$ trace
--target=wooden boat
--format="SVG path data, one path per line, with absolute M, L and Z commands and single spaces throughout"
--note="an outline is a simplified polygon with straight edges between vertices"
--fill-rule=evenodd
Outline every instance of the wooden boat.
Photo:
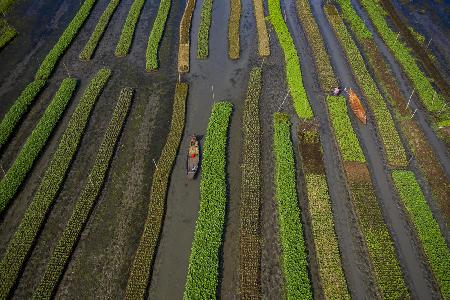
M 194 133 L 191 138 L 189 144 L 187 160 L 187 175 L 188 179 L 194 179 L 195 176 L 197 172 L 200 159 L 199 143 L 198 142 L 197 138 Z
M 349 88 L 347 92 L 348 92 L 350 106 L 357 118 L 364 124 L 366 124 L 366 113 L 364 108 L 359 98 L 354 91 L 350 88 Z

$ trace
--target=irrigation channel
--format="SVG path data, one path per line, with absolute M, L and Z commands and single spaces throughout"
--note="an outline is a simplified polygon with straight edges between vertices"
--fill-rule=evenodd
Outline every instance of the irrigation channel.
M 172 1 L 159 48 L 158 70 L 146 71 L 146 54 L 149 35 L 157 15 L 161 0 L 119 0 L 90 60 L 81 60 L 79 56 L 111 0 L 97 0 L 80 29 L 59 59 L 44 86 L 0 150 L 0 180 L 12 165 L 66 77 L 77 79 L 76 88 L 59 120 L 16 193 L 0 216 L 0 257 L 5 260 L 21 229 L 40 190 L 67 133 L 74 122 L 71 118 L 88 96 L 83 95 L 94 77 L 101 68 L 111 69 L 111 76 L 92 103 L 92 110 L 86 116 L 86 127 L 78 133 L 81 138 L 78 145 L 68 145 L 74 149 L 73 158 L 67 157 L 67 168 L 43 217 L 41 226 L 36 227 L 36 239 L 27 242 L 31 245 L 7 291 L 2 283 L 0 292 L 13 299 L 32 298 L 42 279 L 54 250 L 85 188 L 92 184 L 89 174 L 97 160 L 105 133 L 112 127 L 111 122 L 121 91 L 133 92 L 117 134 L 117 143 L 107 146 L 112 155 L 105 165 L 105 175 L 81 233 L 75 240 L 52 296 L 59 299 L 120 299 L 126 297 L 129 277 L 151 205 L 152 182 L 158 163 L 169 133 L 177 82 L 188 83 L 184 131 L 169 180 L 160 234 L 157 240 L 144 297 L 152 299 L 182 299 L 185 293 L 189 265 L 201 198 L 202 166 L 195 180 L 186 179 L 186 156 L 191 135 L 196 134 L 203 149 L 213 104 L 225 100 L 233 104 L 226 146 L 226 200 L 224 228 L 218 254 L 217 299 L 240 299 L 240 221 L 243 150 L 243 117 L 250 73 L 253 68 L 260 68 L 262 76 L 259 103 L 261 179 L 259 223 L 257 240 L 260 244 L 260 266 L 255 290 L 262 299 L 284 299 L 288 293 L 286 274 L 283 264 L 283 240 L 288 234 L 281 229 L 279 200 L 276 196 L 276 165 L 274 153 L 274 113 L 286 113 L 290 119 L 295 168 L 295 185 L 307 257 L 308 277 L 314 299 L 327 299 L 320 264 L 308 194 L 305 166 L 301 160 L 308 156 L 299 129 L 307 123 L 297 116 L 286 77 L 285 53 L 268 13 L 268 1 L 263 1 L 271 55 L 260 57 L 254 6 L 259 0 L 241 0 L 239 59 L 230 59 L 228 33 L 231 1 L 213 0 L 207 58 L 199 59 L 202 7 L 209 0 L 196 0 L 190 32 L 189 72 L 178 74 L 179 26 L 187 1 Z M 343 47 L 325 12 L 324 1 L 305 1 L 310 3 L 313 18 L 317 24 L 337 81 L 343 87 L 350 87 L 359 95 L 368 112 L 367 125 L 362 125 L 349 109 L 348 116 L 362 149 L 364 173 L 390 242 L 409 296 L 414 299 L 445 299 L 444 291 L 432 269 L 418 234 L 392 180 L 392 170 L 412 171 L 449 249 L 450 239 L 446 212 L 434 198 L 433 189 L 421 168 L 421 160 L 414 156 L 398 116 L 393 120 L 408 162 L 399 167 L 389 164 L 378 123 Z M 361 175 L 350 173 L 348 161 L 344 161 L 332 122 L 327 94 L 332 87 L 324 87 L 308 33 L 299 17 L 295 0 L 280 0 L 282 13 L 299 58 L 303 85 L 314 116 L 310 121 L 319 133 L 321 146 L 321 171 L 326 179 L 339 256 L 349 297 L 357 299 L 381 299 L 383 293 L 371 255 L 360 214 L 354 202 L 355 187 L 349 177 Z M 18 31 L 18 35 L 0 51 L 0 120 L 4 117 L 26 86 L 33 81 L 39 66 L 79 10 L 83 2 L 66 0 L 44 1 L 23 0 L 14 4 L 4 18 Z M 391 70 L 403 99 L 411 99 L 409 105 L 416 123 L 446 178 L 440 180 L 450 186 L 450 155 L 448 146 L 439 138 L 404 71 L 377 32 L 367 13 L 358 0 L 350 0 L 351 4 L 372 34 L 373 42 Z M 440 23 L 441 12 L 414 13 L 414 6 L 393 0 L 392 4 L 404 22 L 434 41 L 426 52 L 436 56 L 434 63 L 443 75 L 440 84 L 448 84 L 448 38 L 439 31 L 448 31 L 448 17 Z M 128 54 L 115 56 L 116 48 L 131 8 L 140 8 Z M 374 70 L 362 46 L 356 43 L 371 77 L 375 79 Z M 396 112 L 378 81 L 376 85 L 391 115 Z M 418 7 L 435 8 L 419 1 Z

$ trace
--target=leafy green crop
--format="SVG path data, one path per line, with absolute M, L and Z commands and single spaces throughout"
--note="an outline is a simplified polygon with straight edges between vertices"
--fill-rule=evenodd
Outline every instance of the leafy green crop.
M 311 225 L 316 256 L 318 264 L 320 281 L 324 292 L 325 299 L 350 299 L 344 274 L 342 267 L 338 242 L 334 228 L 333 214 L 330 199 L 326 177 L 324 174 L 306 174 L 305 177 L 308 199 L 308 206 L 311 219 Z
M 192 20 L 193 13 L 195 8 L 195 0 L 187 0 L 184 12 L 180 23 L 178 59 L 178 72 L 180 73 L 189 72 L 190 46 L 190 32 Z
M 149 279 L 152 273 L 151 266 L 157 251 L 158 243 L 162 229 L 163 219 L 165 214 L 166 198 L 170 178 L 179 147 L 183 134 L 185 121 L 186 101 L 189 86 L 185 83 L 178 83 L 176 87 L 170 131 L 153 176 L 147 219 L 145 224 L 143 233 L 140 240 L 138 248 L 131 267 L 131 272 L 129 277 L 125 294 L 125 299 L 143 299 L 147 288 Z
M 241 0 L 230 0 L 230 14 L 228 28 L 228 47 L 229 45 L 228 54 L 231 59 L 238 59 L 240 55 L 240 29 L 241 7 Z
M 67 78 L 63 80 L 59 89 L 45 111 L 41 118 L 21 149 L 15 161 L 0 182 L 0 213 L 3 213 L 11 200 L 15 195 L 18 189 L 23 182 L 46 143 L 57 123 L 60 119 L 75 89 L 77 82 L 75 79 Z
M 227 196 L 226 171 L 226 156 L 227 136 L 230 118 L 232 111 L 232 104 L 228 102 L 218 102 L 213 105 L 211 116 L 209 120 L 203 154 L 201 179 L 200 188 L 200 205 L 189 262 L 187 278 L 184 294 L 184 299 L 214 299 L 216 295 L 216 291 L 218 280 L 219 256 L 219 248 L 222 242 Z
M 373 113 L 374 117 L 385 151 L 388 163 L 394 166 L 405 166 L 407 163 L 406 154 L 398 133 L 396 129 L 390 113 L 385 102 L 367 68 L 363 58 L 346 27 L 336 10 L 333 6 L 327 5 L 325 9 L 327 17 L 335 32 L 345 53 L 354 75 L 366 99 L 369 106 Z M 356 27 L 360 32 L 366 28 Z M 360 24 L 353 18 L 353 23 Z
M 270 17 L 270 20 L 276 32 L 279 41 L 284 53 L 286 69 L 286 74 L 289 91 L 293 100 L 293 105 L 299 118 L 309 119 L 313 117 L 313 113 L 308 101 L 306 92 L 302 82 L 302 76 L 299 59 L 293 40 L 285 23 L 281 12 L 280 1 L 278 0 L 268 0 L 268 5 Z
M 25 113 L 28 111 L 29 107 L 46 83 L 54 68 L 59 58 L 65 51 L 77 34 L 86 19 L 90 13 L 93 6 L 96 0 L 86 0 L 54 46 L 47 55 L 35 75 L 35 80 L 29 84 L 27 86 L 16 100 L 13 105 L 8 111 L 0 124 L 0 148 L 4 145 Z
M 146 0 L 135 0 L 132 4 L 124 25 L 117 45 L 115 51 L 115 55 L 118 57 L 122 57 L 127 55 L 132 42 L 135 29 L 137 23 L 142 9 Z
M 2 18 L 0 18 L 0 49 L 1 49 L 6 45 L 17 35 L 17 31 L 10 25 L 9 25 L 7 21 Z
M 201 17 L 198 34 L 198 40 L 197 59 L 206 59 L 209 54 L 209 33 L 211 24 L 213 0 L 203 0 L 201 12 Z
M 393 181 L 402 201 L 406 208 L 411 219 L 431 268 L 437 280 L 444 299 L 450 299 L 450 253 L 445 240 L 436 221 L 433 217 L 432 213 L 412 171 L 394 170 L 392 173 Z
M 161 41 L 165 26 L 170 9 L 171 4 L 171 0 L 161 0 L 157 16 L 153 25 L 152 31 L 151 31 L 146 52 L 146 67 L 147 71 L 156 70 L 158 67 L 158 52 L 160 41 Z
M 266 22 L 264 13 L 264 9 L 263 0 L 253 0 L 254 14 L 256 21 L 256 25 L 258 36 L 258 51 L 260 56 L 270 56 L 270 46 L 269 39 L 267 31 Z
M 99 20 L 96 26 L 84 48 L 81 52 L 79 56 L 80 60 L 90 60 L 92 56 L 110 21 L 112 16 L 113 15 L 121 0 L 111 0 L 99 19 Z
M 19 273 L 39 233 L 41 227 L 45 219 L 64 180 L 67 171 L 73 158 L 77 151 L 80 141 L 94 105 L 102 90 L 111 76 L 111 71 L 107 69 L 101 69 L 91 81 L 84 93 L 70 119 L 68 125 L 52 158 L 48 165 L 40 184 L 17 229 L 7 246 L 5 253 L 0 262 L 0 298 L 5 299 L 11 291 Z
M 19 122 L 23 116 L 29 109 L 29 107 L 36 97 L 37 95 L 42 89 L 46 82 L 43 80 L 36 80 L 27 85 L 27 86 L 21 93 L 17 99 L 12 106 L 5 115 L 0 124 L 0 149 L 7 142 Z
M 121 92 L 109 124 L 105 132 L 103 139 L 96 156 L 94 164 L 88 176 L 87 182 L 79 198 L 76 203 L 72 214 L 66 225 L 62 234 L 52 254 L 42 279 L 33 296 L 34 299 L 50 299 L 61 277 L 79 238 L 102 187 L 104 183 L 105 177 L 113 155 L 114 149 L 125 121 L 131 102 L 134 91 L 130 88 L 123 88 Z
M 85 0 L 75 16 L 65 30 L 55 45 L 50 51 L 47 55 L 44 60 L 41 64 L 35 76 L 35 80 L 48 80 L 57 63 L 59 59 L 64 53 L 78 33 L 80 29 L 89 15 L 93 7 L 97 0 Z
M 408 299 L 409 295 L 403 275 L 390 233 L 384 221 L 378 200 L 375 193 L 366 164 L 356 164 L 347 170 L 347 174 L 352 200 L 367 249 L 369 257 L 377 283 L 383 299 Z
M 366 10 L 374 25 L 381 37 L 404 70 L 406 74 L 413 84 L 417 93 L 419 94 L 421 101 L 425 108 L 432 113 L 434 113 L 438 120 L 446 120 L 450 119 L 450 108 L 447 104 L 445 108 L 444 106 L 446 102 L 442 95 L 436 94 L 430 80 L 420 69 L 410 50 L 403 42 L 398 39 L 397 34 L 389 26 L 385 19 L 386 12 L 380 4 L 379 1 L 373 0 L 360 0 L 361 4 Z
M 338 84 L 331 65 L 330 59 L 327 53 L 323 39 L 318 26 L 314 17 L 308 0 L 296 0 L 296 6 L 299 19 L 304 30 L 310 46 L 312 50 L 312 54 L 315 60 L 317 71 L 321 86 L 323 91 L 328 91 L 337 86 Z
M 261 92 L 261 80 L 262 70 L 259 68 L 253 68 L 250 73 L 247 93 L 243 115 L 242 126 L 243 135 L 241 191 L 240 201 L 240 250 L 239 267 L 240 277 L 239 293 L 243 299 L 255 299 L 260 298 L 261 294 L 260 280 L 260 266 L 261 246 L 259 230 L 260 226 L 261 171 L 261 133 L 259 100 Z
M 339 147 L 343 160 L 345 161 L 366 162 L 365 157 L 360 146 L 359 141 L 353 129 L 349 116 L 345 97 L 341 96 L 340 97 L 328 96 L 327 101 L 331 122 Z
M 290 131 L 291 124 L 288 115 L 277 112 L 274 116 L 274 142 L 275 164 L 275 194 L 278 210 L 278 215 L 280 230 L 280 237 L 282 252 L 281 260 L 285 283 L 285 290 L 288 299 L 312 299 L 311 284 L 309 278 L 307 266 L 308 265 L 305 242 L 303 236 L 300 210 L 298 203 L 296 181 L 296 175 L 293 148 Z

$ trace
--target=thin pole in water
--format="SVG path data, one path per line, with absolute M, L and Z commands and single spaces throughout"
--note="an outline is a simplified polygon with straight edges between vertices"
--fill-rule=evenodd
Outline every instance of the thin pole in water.
M 410 96 L 407 104 L 406 109 L 408 109 L 409 105 L 415 90 L 413 88 L 413 90 Z

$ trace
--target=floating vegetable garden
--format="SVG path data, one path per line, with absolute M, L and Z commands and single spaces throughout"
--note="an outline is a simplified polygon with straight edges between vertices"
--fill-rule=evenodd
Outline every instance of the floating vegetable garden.
M 441 73 L 445 68 L 445 2 L 431 1 L 392 3 L 388 0 L 283 1 L 279 0 L 173 1 L 117 0 L 43 1 L 32 4 L 13 0 L 0 0 L 0 209 L 1 218 L 0 299 L 88 298 L 100 293 L 104 298 L 119 299 L 439 299 L 450 299 L 450 261 L 448 227 L 450 216 L 450 161 L 448 156 L 450 108 L 445 97 L 450 92 Z M 364 117 L 357 110 L 352 89 L 361 99 Z M 197 176 L 191 177 L 192 161 L 198 159 Z M 193 157 L 192 134 L 198 144 Z

